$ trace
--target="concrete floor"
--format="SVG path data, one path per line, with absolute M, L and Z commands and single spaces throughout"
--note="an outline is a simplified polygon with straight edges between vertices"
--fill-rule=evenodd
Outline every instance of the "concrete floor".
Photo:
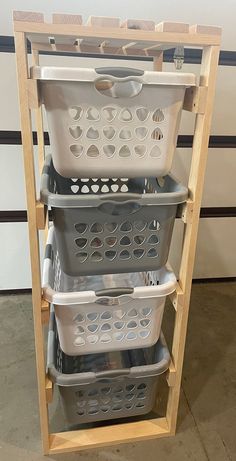
M 222 283 L 220 284 L 198 284 L 193 287 L 189 325 L 184 366 L 177 435 L 172 438 L 125 445 L 86 452 L 46 457 L 42 457 L 39 428 L 32 319 L 31 299 L 29 295 L 0 297 L 0 322 L 1 326 L 0 345 L 0 461 L 37 461 L 51 459 L 58 461 L 142 461 L 148 456 L 148 461 L 185 461 L 189 460 L 196 461 L 236 461 L 236 369 L 235 365 L 236 351 L 236 283 Z M 168 315 L 164 322 L 168 324 Z

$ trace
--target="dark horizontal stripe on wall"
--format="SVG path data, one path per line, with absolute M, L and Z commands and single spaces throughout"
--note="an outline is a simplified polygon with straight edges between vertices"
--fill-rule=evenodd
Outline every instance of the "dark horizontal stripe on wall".
M 236 207 L 202 207 L 200 213 L 200 218 L 229 218 L 236 217 Z M 0 211 L 0 223 L 10 223 L 23 222 L 27 222 L 27 210 L 11 210 L 7 211 L 3 210 L 4 211 Z M 49 211 L 49 218 L 51 221 L 51 214 Z
M 219 60 L 219 65 L 226 66 L 236 66 L 236 51 L 227 51 L 221 50 Z M 199 64 L 201 61 L 202 50 L 198 49 L 193 49 L 185 48 L 185 56 L 184 54 L 185 63 L 192 64 Z M 12 36 L 0 36 L 0 52 L 13 53 L 15 52 L 14 37 Z M 128 60 L 143 61 L 152 61 L 152 57 L 113 56 L 104 54 L 103 53 L 102 58 L 107 58 Z M 81 56 L 92 58 L 96 58 L 99 56 L 97 54 L 83 53 L 66 53 L 62 52 L 58 53 L 52 52 L 42 52 L 39 54 L 50 55 Z M 164 51 L 164 62 L 173 62 L 174 49 Z M 28 53 L 32 52 L 31 51 L 30 43 L 28 41 Z
M 211 135 L 209 141 L 209 148 L 236 148 L 236 136 L 227 136 L 225 135 L 221 136 L 215 135 Z M 9 145 L 22 145 L 21 135 L 21 131 L 12 131 L 0 130 L 0 144 Z M 177 148 L 191 148 L 193 143 L 193 135 L 179 135 L 177 143 Z M 46 131 L 44 134 L 44 139 L 45 145 L 49 145 L 49 136 Z M 37 133 L 33 131 L 33 144 L 37 146 Z

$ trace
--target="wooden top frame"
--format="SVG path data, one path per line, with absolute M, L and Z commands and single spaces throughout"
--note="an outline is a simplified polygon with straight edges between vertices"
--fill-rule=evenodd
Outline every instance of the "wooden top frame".
M 56 52 L 62 51 L 86 53 L 90 52 L 99 54 L 110 53 L 114 55 L 147 56 L 155 57 L 161 52 L 167 49 L 174 48 L 178 45 L 184 45 L 194 47 L 219 46 L 221 37 L 221 28 L 213 26 L 191 25 L 184 23 L 162 22 L 155 25 L 154 21 L 136 20 L 128 19 L 121 24 L 119 18 L 90 17 L 86 24 L 82 24 L 82 15 L 77 15 L 53 14 L 53 23 L 45 23 L 42 14 L 38 13 L 18 12 L 13 12 L 14 32 L 24 32 L 27 38 L 31 43 L 33 49 L 40 51 L 51 51 Z

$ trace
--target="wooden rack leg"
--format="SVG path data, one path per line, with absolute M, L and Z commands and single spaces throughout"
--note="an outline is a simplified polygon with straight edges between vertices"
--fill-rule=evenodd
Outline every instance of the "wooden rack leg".
M 208 145 L 215 88 L 217 67 L 219 55 L 219 46 L 207 46 L 203 50 L 200 78 L 200 85 L 207 87 L 206 98 L 206 109 L 204 114 L 197 114 L 194 134 L 192 159 L 189 182 L 189 187 L 190 199 L 193 200 L 193 209 L 191 221 L 187 222 L 185 226 L 185 231 L 182 258 L 179 277 L 179 284 L 183 291 L 183 298 L 181 303 L 177 301 L 175 325 L 173 340 L 172 355 L 176 371 L 176 378 L 175 385 L 169 389 L 169 394 L 167 408 L 167 419 L 171 434 L 175 433 L 176 427 L 182 371 L 189 307 L 192 279 L 198 228 L 199 216 L 207 157 Z
M 28 218 L 32 276 L 32 295 L 34 320 L 35 342 L 39 400 L 39 405 L 41 429 L 44 453 L 48 453 L 49 449 L 49 439 L 48 412 L 46 398 L 45 369 L 43 332 L 41 318 L 41 291 L 40 268 L 40 259 L 38 235 L 36 217 L 36 193 L 35 186 L 34 163 L 33 146 L 30 109 L 28 103 L 28 93 L 27 80 L 28 76 L 27 51 L 24 32 L 15 32 L 15 42 L 17 66 L 20 106 L 21 123 L 24 158 L 25 175 L 27 198 Z

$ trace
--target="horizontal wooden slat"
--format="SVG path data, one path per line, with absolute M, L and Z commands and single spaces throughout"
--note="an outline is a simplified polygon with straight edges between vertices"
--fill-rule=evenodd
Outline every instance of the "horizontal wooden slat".
M 189 24 L 187 23 L 169 22 L 165 21 L 160 23 L 155 26 L 156 31 L 164 32 L 183 33 L 188 33 L 189 31 Z
M 208 87 L 192 87 L 186 89 L 184 101 L 183 105 L 183 109 L 194 113 L 199 113 L 203 114 L 205 111 L 207 89 L 207 88 Z
M 43 14 L 38 12 L 22 11 L 13 11 L 13 20 L 16 21 L 32 22 L 43 23 L 44 21 L 44 16 Z
M 143 440 L 154 439 L 160 437 L 169 436 L 169 431 L 166 418 L 157 418 L 148 420 L 119 424 L 114 425 L 110 424 L 106 426 L 99 427 L 67 432 L 55 433 L 50 435 L 50 446 L 49 453 L 51 454 L 63 452 L 68 452 L 94 448 L 99 448 L 105 446 L 117 445 L 121 443 L 134 442 Z
M 202 25 L 194 24 L 196 25 L 191 25 L 189 29 L 191 33 L 194 32 L 194 33 L 212 35 L 216 35 L 220 36 L 222 32 L 222 31 L 221 27 L 208 25 Z

